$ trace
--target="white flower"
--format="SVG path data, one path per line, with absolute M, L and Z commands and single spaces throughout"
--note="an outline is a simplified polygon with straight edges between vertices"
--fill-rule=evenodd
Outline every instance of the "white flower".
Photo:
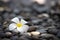
M 20 32 L 22 33 L 27 32 L 27 31 L 29 28 L 29 26 L 24 24 L 28 23 L 24 20 L 22 18 L 20 22 L 18 17 L 16 17 L 11 20 L 12 21 L 16 23 L 11 23 L 9 26 L 9 30 L 11 30 L 11 31 L 16 29 Z

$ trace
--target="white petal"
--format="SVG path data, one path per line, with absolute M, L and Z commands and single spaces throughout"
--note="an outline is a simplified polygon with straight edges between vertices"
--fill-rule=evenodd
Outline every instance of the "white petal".
M 16 24 L 14 23 L 13 23 L 9 25 L 9 30 L 14 30 L 16 28 Z
M 15 29 L 11 31 L 18 33 L 18 30 L 17 29 Z
M 16 17 L 11 20 L 12 21 L 16 23 L 19 23 L 19 21 L 18 17 Z
M 22 19 L 21 18 L 21 23 L 24 24 L 28 23 L 28 22 Z
M 25 25 L 23 25 L 22 28 L 17 28 L 18 31 L 22 33 L 27 32 L 27 31 L 29 28 L 29 26 Z

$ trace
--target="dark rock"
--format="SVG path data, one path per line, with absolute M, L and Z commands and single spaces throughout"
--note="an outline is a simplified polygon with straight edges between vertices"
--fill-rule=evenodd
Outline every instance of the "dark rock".
M 9 13 L 4 13 L 3 15 L 4 19 L 8 18 L 9 17 Z
M 5 38 L 1 39 L 4 40 L 9 40 L 11 39 Z
M 48 34 L 41 34 L 42 37 L 48 38 L 53 36 L 54 35 Z
M 13 36 L 12 35 L 11 40 L 18 40 L 18 36 Z
M 46 29 L 45 29 L 36 30 L 39 32 L 42 33 L 47 33 Z
M 5 37 L 5 33 L 1 31 L 0 32 L 0 37 Z
M 19 14 L 20 10 L 16 8 L 13 10 L 14 15 L 15 14 Z
M 56 35 L 58 31 L 56 28 L 48 28 L 48 33 L 51 33 Z
M 21 3 L 25 6 L 30 6 L 32 4 L 32 0 L 21 0 Z
M 31 40 L 26 36 L 22 36 L 18 39 L 21 40 Z
M 10 0 L 2 0 L 4 3 L 8 3 Z
M 59 38 L 51 34 L 41 34 L 41 37 L 44 38 L 48 39 L 49 40 L 50 39 L 55 40 L 59 40 Z
M 28 32 L 35 31 L 37 28 L 33 26 L 31 26 L 28 30 Z
M 60 31 L 57 33 L 57 37 L 59 37 L 60 39 Z
M 28 7 L 25 7 L 23 11 L 26 12 L 32 12 L 32 9 Z
M 2 28 L 2 24 L 0 22 L 0 31 L 4 30 Z
M 33 19 L 32 22 L 34 25 L 39 25 L 39 22 L 42 20 L 38 19 Z
M 0 15 L 0 23 L 2 21 L 2 17 Z
M 45 6 L 39 6 L 39 4 L 34 4 L 33 7 L 33 9 L 37 11 L 38 12 L 43 12 L 48 10 L 48 6 L 43 5 Z

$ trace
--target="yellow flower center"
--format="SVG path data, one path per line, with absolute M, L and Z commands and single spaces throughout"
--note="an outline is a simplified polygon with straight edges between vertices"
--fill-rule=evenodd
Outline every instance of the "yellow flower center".
M 22 23 L 17 23 L 17 25 L 16 23 L 17 27 L 22 27 Z

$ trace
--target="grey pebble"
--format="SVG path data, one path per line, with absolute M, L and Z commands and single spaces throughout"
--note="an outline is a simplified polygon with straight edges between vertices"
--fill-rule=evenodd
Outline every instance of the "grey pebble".
M 48 28 L 48 32 L 56 35 L 58 31 L 56 28 Z
M 11 37 L 12 35 L 12 33 L 11 32 L 7 32 L 5 33 L 6 37 Z
M 5 38 L 1 39 L 4 40 L 9 40 L 11 39 Z
M 59 37 L 60 39 L 60 31 L 57 33 L 57 37 Z
M 39 32 L 42 33 L 47 33 L 46 29 L 45 29 L 36 30 Z
M 4 32 L 2 31 L 0 31 L 0 38 L 3 37 L 5 37 L 6 36 Z
M 14 40 L 18 40 L 18 36 L 13 36 L 9 39 Z

